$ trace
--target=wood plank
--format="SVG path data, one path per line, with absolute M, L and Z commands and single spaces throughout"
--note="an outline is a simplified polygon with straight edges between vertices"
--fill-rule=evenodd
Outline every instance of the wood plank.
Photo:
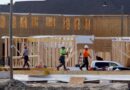
M 70 80 L 69 84 L 79 85 L 83 85 L 85 80 L 85 77 L 71 77 Z

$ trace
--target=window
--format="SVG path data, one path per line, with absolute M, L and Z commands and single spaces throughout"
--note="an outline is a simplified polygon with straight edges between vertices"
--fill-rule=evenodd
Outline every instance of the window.
M 110 66 L 114 66 L 112 67 L 118 66 L 118 65 L 114 63 L 110 63 L 109 67 Z
M 99 68 L 104 68 L 109 67 L 109 63 L 103 62 L 96 62 L 95 66 Z
M 0 15 L 0 28 L 5 28 L 6 24 L 6 19 L 4 15 Z
M 74 18 L 74 30 L 80 30 L 80 18 L 76 18 L 78 17 Z
M 63 26 L 65 30 L 70 30 L 70 18 L 68 17 L 64 17 L 63 20 Z
M 47 21 L 45 23 L 46 27 L 55 28 L 56 24 L 56 20 L 55 17 L 53 17 L 49 16 L 51 17 L 46 17 L 45 21 Z
M 89 18 L 85 18 L 84 21 L 84 30 L 90 30 L 90 19 Z
M 20 28 L 27 28 L 27 16 L 21 16 L 20 19 Z
M 33 28 L 38 27 L 38 17 L 36 16 L 32 16 L 31 19 L 31 24 Z

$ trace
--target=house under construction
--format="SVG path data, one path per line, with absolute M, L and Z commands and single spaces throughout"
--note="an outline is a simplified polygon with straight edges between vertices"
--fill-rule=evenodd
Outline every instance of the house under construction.
M 23 1 L 14 3 L 13 8 L 13 36 L 20 37 L 24 37 L 40 35 L 70 35 L 91 35 L 95 37 L 96 37 L 92 45 L 89 45 L 93 51 L 94 52 L 105 59 L 113 59 L 113 54 L 116 58 L 119 55 L 115 55 L 113 51 L 113 42 L 112 37 L 129 37 L 130 35 L 130 15 L 129 17 L 130 11 L 129 7 L 130 1 L 128 0 L 76 0 L 46 0 L 44 1 Z M 7 5 L 0 5 L 0 37 L 5 36 L 9 36 L 9 30 L 8 32 L 9 26 L 9 4 Z M 4 42 L 6 41 L 2 39 L 0 41 L 0 51 L 1 49 L 0 55 L 2 59 L 5 59 L 6 53 L 5 55 L 6 52 L 5 48 L 8 42 L 9 41 Z M 129 53 L 124 52 L 125 54 L 120 53 L 123 55 L 122 58 L 123 59 L 117 58 L 121 60 L 129 60 Z M 123 48 L 126 52 L 129 46 L 130 45 L 124 45 L 123 43 L 124 47 L 119 46 Z M 78 45 L 78 52 L 79 54 L 81 48 L 83 48 L 83 45 Z M 126 65 L 127 61 L 124 65 L 128 66 L 130 65 Z

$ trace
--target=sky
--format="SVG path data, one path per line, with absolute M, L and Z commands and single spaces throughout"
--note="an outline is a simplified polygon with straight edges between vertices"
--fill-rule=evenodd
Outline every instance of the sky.
M 8 4 L 10 1 L 11 0 L 0 0 L 0 4 Z M 18 1 L 44 1 L 42 0 L 13 0 L 13 2 Z

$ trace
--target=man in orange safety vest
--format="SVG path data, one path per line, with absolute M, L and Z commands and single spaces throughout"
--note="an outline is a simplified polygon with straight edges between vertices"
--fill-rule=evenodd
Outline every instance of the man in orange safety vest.
M 88 47 L 89 49 L 88 45 L 86 45 L 84 46 L 83 55 L 83 63 L 80 68 L 81 71 L 82 69 L 85 65 L 87 70 L 88 70 L 89 64 L 88 59 L 89 58 L 87 57 L 92 58 L 89 52 L 88 51 Z

